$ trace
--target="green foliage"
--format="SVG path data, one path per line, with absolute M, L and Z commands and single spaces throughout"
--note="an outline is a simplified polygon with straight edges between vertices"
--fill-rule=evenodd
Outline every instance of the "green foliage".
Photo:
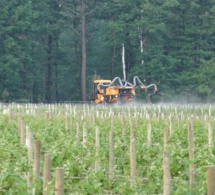
M 199 84 L 196 89 L 197 89 L 198 93 L 204 97 L 208 103 L 213 101 L 214 94 L 215 80 L 214 74 L 215 74 L 214 70 L 215 67 L 214 62 L 215 58 L 213 58 L 209 60 L 202 60 L 202 64 L 199 68 L 196 75 L 195 74 L 196 80 L 197 80 Z
M 65 193 L 88 194 L 102 194 L 106 193 L 121 194 L 161 194 L 163 189 L 163 173 L 164 129 L 169 127 L 169 118 L 171 114 L 173 128 L 169 135 L 168 148 L 170 155 L 171 189 L 171 194 L 191 194 L 189 190 L 189 167 L 190 163 L 195 163 L 195 178 L 194 191 L 202 194 L 206 194 L 206 166 L 215 164 L 214 151 L 214 146 L 208 147 L 208 122 L 212 125 L 214 125 L 213 117 L 215 113 L 215 106 L 178 106 L 170 105 L 148 106 L 110 107 L 91 107 L 79 105 L 58 105 L 50 105 L 49 109 L 46 105 L 35 105 L 31 108 L 27 105 L 16 107 L 6 107 L 15 115 L 21 114 L 25 124 L 29 126 L 36 140 L 40 140 L 42 147 L 41 154 L 50 153 L 52 160 L 52 176 L 51 181 L 48 186 L 48 191 L 54 194 L 55 176 L 54 168 L 59 167 L 64 168 L 65 174 L 64 185 L 65 189 Z M 21 146 L 17 130 L 17 120 L 9 115 L 4 115 L 0 113 L 0 127 L 2 131 L 2 136 L 0 140 L 1 158 L 5 160 L 0 163 L 1 172 L 0 179 L 0 192 L 8 194 L 26 193 L 26 172 L 32 172 L 32 164 L 28 163 L 27 151 L 26 147 Z M 130 177 L 130 124 L 129 120 L 131 120 L 134 131 L 136 143 L 136 165 L 137 173 L 135 178 L 131 182 Z M 112 128 L 114 132 L 114 180 L 108 178 L 109 170 L 108 160 L 109 154 L 109 132 Z M 194 115 L 194 159 L 189 161 L 188 138 L 187 124 L 191 115 Z M 99 127 L 100 137 L 100 141 L 99 154 L 96 156 L 95 137 L 95 126 Z M 151 122 L 152 130 L 152 144 L 150 147 L 147 143 L 148 136 L 147 127 Z M 42 173 L 39 181 L 33 181 L 33 187 L 35 187 L 37 192 L 41 192 L 42 188 Z M 84 145 L 82 138 L 83 126 L 86 125 L 87 131 L 87 141 Z M 206 121 L 201 119 L 208 113 L 210 108 L 211 117 Z M 122 135 L 122 116 L 124 116 L 125 135 Z M 68 116 L 69 128 L 66 128 L 65 119 L 65 112 Z M 95 171 L 95 161 L 99 160 L 99 169 Z M 50 120 L 44 117 L 47 110 L 50 115 Z M 27 114 L 26 108 L 31 110 L 33 114 Z M 78 124 L 79 126 L 79 138 L 77 134 Z M 43 167 L 43 158 L 41 158 L 41 167 Z M 110 117 L 110 113 L 115 115 Z M 150 118 L 146 117 L 148 114 Z
M 199 1 L 167 0 L 163 1 L 153 0 L 112 0 L 108 1 L 100 0 L 88 0 L 86 4 L 87 61 L 87 84 L 88 94 L 91 90 L 91 80 L 95 73 L 106 79 L 112 79 L 117 76 L 122 77 L 122 44 L 125 44 L 125 54 L 126 70 L 128 79 L 137 75 L 148 83 L 160 83 L 160 89 L 164 92 L 167 101 L 199 101 L 208 102 L 215 101 L 212 97 L 213 92 L 212 87 L 202 81 L 208 79 L 203 67 L 214 58 L 214 30 L 215 4 L 213 0 Z M 36 2 L 15 0 L 8 2 L 4 0 L 0 3 L 2 9 L 0 24 L 1 29 L 0 36 L 1 53 L 0 66 L 0 89 L 1 93 L 6 87 L 10 93 L 11 101 L 22 99 L 37 102 L 45 101 L 47 90 L 46 85 L 50 85 L 51 101 L 80 101 L 81 75 L 81 6 L 80 1 L 73 1 L 69 0 L 56 2 L 48 0 L 44 1 L 40 0 Z M 52 46 L 48 46 L 48 39 L 51 35 L 52 39 Z M 47 67 L 48 62 L 52 66 L 49 73 Z M 49 84 L 45 83 L 50 73 Z M 51 54 L 47 53 L 51 47 Z M 143 45 L 141 52 L 141 40 Z
M 2 135 L 0 139 L 0 144 L 1 154 L 0 156 L 1 160 L 0 167 L 1 171 L 0 178 L 0 193 L 3 194 L 25 194 L 27 195 L 27 191 L 26 184 L 25 173 L 29 170 L 29 166 L 27 158 L 27 149 L 19 145 L 19 139 L 17 133 L 16 126 L 13 121 L 9 123 L 8 118 L 8 117 L 1 114 L 0 118 L 1 118 L 0 126 Z

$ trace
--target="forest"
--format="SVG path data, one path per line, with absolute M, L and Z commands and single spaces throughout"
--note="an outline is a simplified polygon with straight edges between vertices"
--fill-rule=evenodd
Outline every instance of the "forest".
M 215 102 L 215 0 L 209 0 L 88 0 L 10 0 L 1 0 L 0 29 L 0 51 L 1 55 L 0 62 L 0 99 L 11 102 L 15 101 L 54 103 L 59 102 L 88 101 L 88 96 L 92 89 L 92 82 L 94 78 L 112 79 L 116 77 L 123 77 L 122 64 L 122 47 L 125 52 L 126 78 L 130 81 L 134 76 L 138 76 L 145 84 L 155 83 L 163 94 L 166 102 L 210 103 Z M 144 93 L 138 92 L 140 98 L 144 98 Z

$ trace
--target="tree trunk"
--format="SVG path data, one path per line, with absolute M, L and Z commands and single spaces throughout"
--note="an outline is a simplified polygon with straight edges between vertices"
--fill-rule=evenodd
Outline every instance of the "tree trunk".
M 58 62 L 56 62 L 54 63 L 55 71 L 55 90 L 56 102 L 58 103 L 59 102 L 59 98 L 58 83 Z M 58 39 L 56 42 L 57 52 L 58 54 L 59 48 L 58 43 Z
M 126 70 L 125 57 L 125 47 L 123 43 L 122 46 L 122 60 L 123 72 L 123 76 L 124 80 L 128 80 L 126 78 Z
M 59 102 L 59 98 L 58 85 L 58 66 L 56 62 L 55 67 L 55 90 L 56 102 L 58 103 Z
M 23 99 L 29 99 L 26 97 L 27 93 L 27 71 L 25 65 L 23 65 L 22 69 L 20 71 L 21 82 L 22 86 L 21 84 L 22 88 L 22 94 L 21 95 Z
M 48 40 L 47 58 L 47 66 L 46 81 L 46 96 L 45 94 L 46 103 L 50 103 L 51 101 L 51 97 L 52 81 L 52 59 L 51 55 L 52 53 L 52 35 L 49 35 Z
M 82 0 L 81 5 L 81 10 L 82 12 L 81 16 L 82 24 L 82 39 L 81 37 L 82 41 L 82 61 L 81 78 L 81 87 L 82 101 L 86 101 L 86 35 L 85 30 L 86 32 L 85 25 L 85 5 L 84 0 Z
M 38 94 L 39 94 L 38 90 L 39 86 L 38 88 L 38 83 L 36 79 L 34 79 L 32 89 L 32 99 L 33 103 L 38 103 Z
M 115 42 L 114 44 L 111 56 L 111 74 L 110 78 L 113 79 L 114 77 L 114 72 L 115 60 L 116 46 Z

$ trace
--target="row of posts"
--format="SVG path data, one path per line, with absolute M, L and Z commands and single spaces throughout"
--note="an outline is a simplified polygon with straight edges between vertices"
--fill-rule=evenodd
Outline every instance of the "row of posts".
M 36 194 L 36 190 L 32 185 L 32 179 L 37 182 L 40 178 L 40 170 L 41 150 L 41 143 L 38 139 L 34 141 L 34 137 L 33 134 L 28 126 L 24 127 L 24 123 L 21 116 L 19 116 L 18 123 L 18 129 L 20 136 L 20 141 L 22 145 L 26 145 L 28 150 L 28 156 L 29 162 L 33 164 L 33 177 L 31 177 L 31 173 L 29 171 L 27 174 L 27 181 L 28 193 L 33 195 Z M 47 195 L 48 193 L 47 187 L 49 182 L 51 181 L 51 155 L 47 153 L 44 157 L 44 162 L 43 183 L 43 195 Z M 62 168 L 56 168 L 55 191 L 55 195 L 63 195 L 64 193 L 64 169 Z
M 25 130 L 22 118 L 23 117 L 19 116 L 19 129 L 21 144 L 25 145 L 26 144 L 28 148 L 28 157 L 30 162 L 33 162 L 33 168 L 34 180 L 38 181 L 40 176 L 40 157 L 41 143 L 37 140 L 35 141 L 32 133 L 27 126 Z M 169 195 L 171 190 L 170 189 L 171 184 L 170 163 L 169 154 L 167 148 L 168 138 L 170 131 L 166 128 L 164 131 L 164 145 L 163 168 L 164 173 L 163 174 L 163 195 Z M 130 164 L 131 168 L 130 175 L 131 179 L 136 176 L 136 168 L 135 143 L 134 130 L 131 122 L 129 119 L 130 125 Z M 43 193 L 45 195 L 47 191 L 47 185 L 51 179 L 51 158 L 50 154 L 45 154 L 44 165 Z M 113 123 L 111 129 L 109 136 L 109 179 L 113 178 L 114 166 L 114 145 L 113 141 L 114 137 L 113 130 Z M 64 170 L 61 168 L 56 168 L 56 172 L 55 193 L 56 195 L 60 195 L 64 193 Z M 207 167 L 207 171 L 208 195 L 215 195 L 214 182 L 214 166 L 211 165 Z M 193 121 L 190 121 L 188 127 L 189 151 L 189 158 L 191 162 L 194 157 L 193 132 Z M 194 190 L 193 189 L 195 171 L 194 168 L 194 164 L 190 164 L 190 191 Z M 97 156 L 99 152 L 99 130 L 100 129 L 96 128 L 96 145 L 97 151 L 96 149 Z M 151 141 L 151 125 L 148 125 L 148 145 Z M 30 174 L 28 172 L 28 187 L 31 188 Z M 99 162 L 96 161 L 96 167 L 98 168 Z M 34 189 L 32 191 L 35 195 Z M 35 146 L 33 147 L 33 141 Z

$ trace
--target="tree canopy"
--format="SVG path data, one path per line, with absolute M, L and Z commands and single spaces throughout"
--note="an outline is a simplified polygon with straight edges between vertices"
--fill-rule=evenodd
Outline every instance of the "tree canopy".
M 9 94 L 8 101 L 54 102 L 71 101 L 81 101 L 92 89 L 92 80 L 96 75 L 105 79 L 110 79 L 123 76 L 122 65 L 122 44 L 124 44 L 127 79 L 131 81 L 134 76 L 138 76 L 146 84 L 155 83 L 163 93 L 166 101 L 199 102 L 213 102 L 215 93 L 215 44 L 215 2 L 211 0 L 204 1 L 200 0 L 114 0 L 107 1 L 101 0 L 71 0 L 59 1 L 43 0 L 33 1 L 13 0 L 9 1 L 3 0 L 0 3 L 2 12 L 0 16 L 0 49 L 1 53 L 0 64 L 0 93 L 5 93 L 5 89 Z M 83 2 L 84 8 L 85 24 L 84 29 L 85 45 L 86 75 L 83 71 Z M 86 83 L 86 95 L 82 90 Z

